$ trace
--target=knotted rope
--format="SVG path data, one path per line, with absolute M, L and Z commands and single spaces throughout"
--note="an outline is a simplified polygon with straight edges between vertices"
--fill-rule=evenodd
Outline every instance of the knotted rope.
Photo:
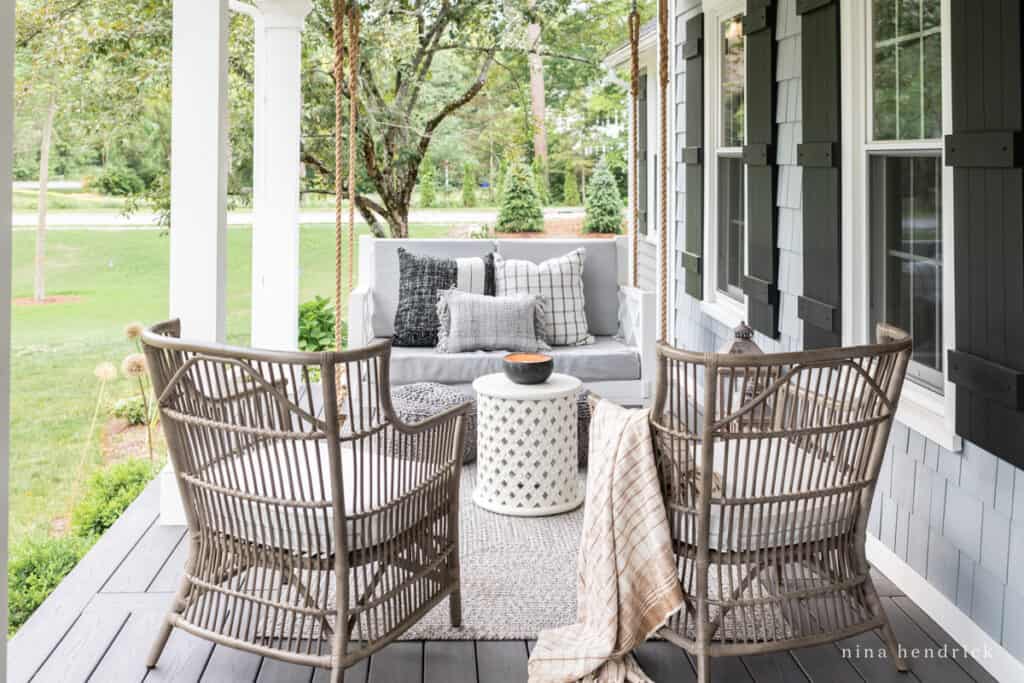
M 629 17 L 629 37 L 631 49 L 631 95 L 632 139 L 632 158 L 633 168 L 631 188 L 633 198 L 631 235 L 632 257 L 632 283 L 633 287 L 638 287 L 638 259 L 640 218 L 639 201 L 639 181 L 638 177 L 639 165 L 639 80 L 640 76 L 639 53 L 640 17 L 636 0 L 634 0 L 631 13 Z
M 660 266 L 660 340 L 668 344 L 668 260 L 667 256 L 668 244 L 668 160 L 668 102 L 669 68 L 669 19 L 668 0 L 659 0 L 659 28 L 660 62 L 659 66 L 660 84 L 660 155 L 661 161 L 659 170 L 660 178 L 660 209 L 659 213 L 660 233 L 659 238 Z

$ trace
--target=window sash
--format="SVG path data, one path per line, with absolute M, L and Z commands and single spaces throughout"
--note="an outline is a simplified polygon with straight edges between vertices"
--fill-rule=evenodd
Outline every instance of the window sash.
M 869 205 L 869 264 L 871 276 L 868 286 L 872 323 L 887 322 L 904 325 L 918 342 L 906 373 L 909 380 L 939 394 L 944 393 L 944 307 L 951 304 L 945 300 L 943 286 L 944 254 L 942 203 L 943 183 L 941 150 L 888 150 L 869 153 L 866 167 Z M 931 201 L 937 238 L 934 249 L 929 255 L 925 240 L 918 241 L 917 228 L 911 226 L 910 235 L 906 234 L 906 222 L 919 223 L 918 210 L 928 211 L 929 206 L 917 207 L 917 169 L 911 165 L 911 186 L 909 196 L 896 184 L 905 180 L 888 161 L 927 159 L 935 161 L 934 185 L 936 192 Z M 935 295 L 933 307 L 920 310 L 917 303 L 929 294 Z M 925 329 L 918 328 L 918 323 L 926 325 Z M 908 283 L 910 291 L 903 291 Z

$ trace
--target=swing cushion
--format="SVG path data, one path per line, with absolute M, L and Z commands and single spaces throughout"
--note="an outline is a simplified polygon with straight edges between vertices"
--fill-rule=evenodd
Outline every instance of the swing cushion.
M 482 295 L 494 295 L 494 264 L 493 255 L 457 259 L 416 254 L 401 247 L 397 249 L 399 265 L 399 297 L 394 322 L 393 343 L 397 346 L 424 347 L 437 345 L 439 322 L 437 311 L 438 293 L 454 288 Z

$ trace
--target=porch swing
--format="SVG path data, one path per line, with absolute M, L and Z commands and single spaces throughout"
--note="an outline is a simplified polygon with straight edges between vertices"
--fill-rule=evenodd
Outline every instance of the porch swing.
M 143 333 L 144 347 L 188 527 L 188 554 L 184 575 L 146 663 L 155 667 L 174 627 L 221 645 L 297 664 L 330 669 L 332 683 L 344 681 L 344 671 L 396 639 L 447 597 L 453 627 L 461 623 L 458 529 L 458 504 L 466 405 L 409 426 L 394 415 L 389 382 L 390 344 L 378 342 L 357 349 L 343 350 L 341 310 L 346 292 L 352 289 L 360 15 L 356 1 L 334 0 L 336 101 L 335 352 L 288 352 L 247 349 L 180 340 L 177 321 L 160 324 Z M 343 107 L 346 79 L 349 98 L 347 166 L 349 210 L 346 234 L 343 204 Z M 348 279 L 343 281 L 346 235 Z

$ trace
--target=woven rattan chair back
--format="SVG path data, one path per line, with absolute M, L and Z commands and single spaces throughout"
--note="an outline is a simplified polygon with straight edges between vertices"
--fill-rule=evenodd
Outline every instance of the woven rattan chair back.
M 686 606 L 673 618 L 664 635 L 699 658 L 699 680 L 708 681 L 708 657 L 760 653 L 827 642 L 878 628 L 890 647 L 895 643 L 871 579 L 865 555 L 866 521 L 911 352 L 911 343 L 905 332 L 880 326 L 878 344 L 862 347 L 761 355 L 691 353 L 662 345 L 658 350 L 658 384 L 652 414 L 652 431 Z
M 396 638 L 446 596 L 451 596 L 452 621 L 460 620 L 458 557 L 458 497 L 465 405 L 410 427 L 399 422 L 392 411 L 389 383 L 390 344 L 384 343 L 346 352 L 302 353 L 268 352 L 178 340 L 178 324 L 174 321 L 154 326 L 142 338 L 187 522 L 190 550 L 181 587 L 147 664 L 155 666 L 171 628 L 177 627 L 219 643 L 292 662 L 333 669 L 333 680 L 342 680 L 344 669 Z

